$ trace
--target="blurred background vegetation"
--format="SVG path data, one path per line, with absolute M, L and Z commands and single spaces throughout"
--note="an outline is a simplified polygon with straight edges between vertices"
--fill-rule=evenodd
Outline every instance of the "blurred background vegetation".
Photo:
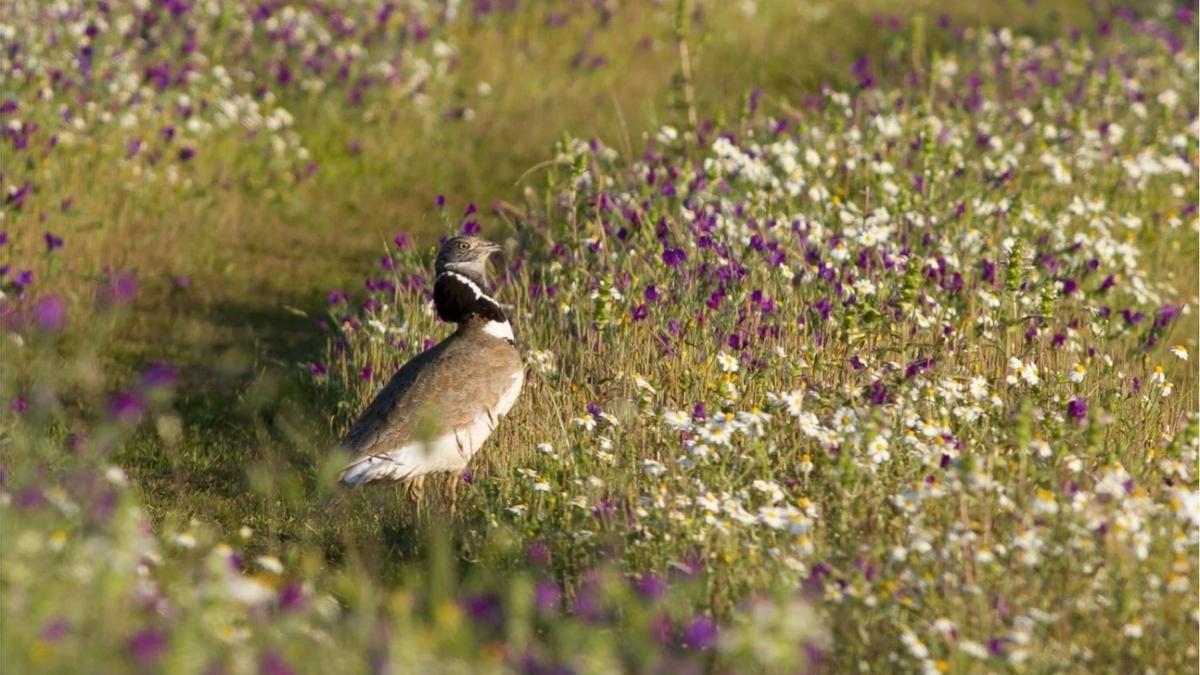
M 527 541 L 472 536 L 451 542 L 435 507 L 431 529 L 391 489 L 347 498 L 333 494 L 322 466 L 345 418 L 336 388 L 318 386 L 301 364 L 322 359 L 332 334 L 321 328 L 332 289 L 362 298 L 362 280 L 403 233 L 421 253 L 460 224 L 460 215 L 476 204 L 484 234 L 507 237 L 523 204 L 552 196 L 545 179 L 556 171 L 556 145 L 565 138 L 597 139 L 627 158 L 637 157 L 662 125 L 689 128 L 688 115 L 719 127 L 745 116 L 787 116 L 827 89 L 853 90 L 861 75 L 855 63 L 905 65 L 873 72 L 885 86 L 925 72 L 934 56 L 960 49 L 965 35 L 998 25 L 1042 41 L 1095 32 L 1110 9 L 1084 0 L 1053 2 L 978 1 L 678 2 L 472 3 L 451 20 L 439 2 L 429 14 L 430 43 L 448 45 L 419 91 L 338 85 L 319 92 L 268 84 L 271 103 L 286 110 L 306 157 L 285 168 L 264 165 L 261 149 L 236 134 L 211 136 L 179 169 L 178 181 L 140 181 L 119 165 L 128 146 L 91 138 L 35 156 L 4 152 L 4 188 L 9 191 L 29 177 L 39 187 L 20 209 L 6 208 L 3 227 L 11 238 L 3 264 L 37 258 L 38 289 L 66 297 L 72 320 L 67 334 L 20 368 L 25 380 L 51 379 L 65 367 L 86 382 L 95 367 L 107 380 L 70 403 L 103 408 L 101 390 L 143 386 L 148 362 L 177 366 L 178 385 L 162 402 L 164 424 L 113 428 L 114 462 L 125 470 L 138 503 L 161 532 L 191 532 L 204 547 L 235 540 L 246 557 L 290 550 L 289 568 L 322 581 L 361 615 L 349 629 L 360 646 L 376 644 L 374 618 L 425 610 L 438 620 L 419 629 L 451 651 L 484 649 L 492 636 L 452 632 L 456 619 L 436 614 L 460 571 L 481 591 L 510 582 L 529 592 L 539 577 L 505 574 L 531 566 Z M 110 286 L 121 273 L 137 278 L 130 306 L 114 310 L 92 302 L 96 285 Z M 713 594 L 684 574 L 671 601 L 679 618 Z M 4 99 L 32 100 L 38 87 L 12 79 L 0 87 Z M 1167 274 L 1185 297 L 1194 297 L 1194 265 Z M 644 635 L 653 613 L 630 608 L 625 618 Z M 42 256 L 43 231 L 64 237 L 62 252 Z M 681 46 L 686 48 L 690 76 L 681 77 Z M 564 651 L 587 640 L 560 636 Z M 496 565 L 481 571 L 469 562 L 482 558 Z M 1182 333 L 1194 333 L 1195 317 L 1188 316 Z M 588 629 L 563 623 L 564 634 Z M 795 634 L 817 635 L 805 623 Z

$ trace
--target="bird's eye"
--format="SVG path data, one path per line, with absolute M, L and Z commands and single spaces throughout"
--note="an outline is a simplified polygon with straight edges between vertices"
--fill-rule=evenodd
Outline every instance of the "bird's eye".
M 456 243 L 456 250 L 464 251 L 470 248 L 470 243 L 466 241 L 460 241 Z

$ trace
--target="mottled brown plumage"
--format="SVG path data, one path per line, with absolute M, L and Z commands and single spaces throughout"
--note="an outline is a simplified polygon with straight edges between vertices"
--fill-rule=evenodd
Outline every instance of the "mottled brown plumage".
M 483 320 L 476 319 L 460 326 L 458 330 L 444 341 L 411 359 L 395 374 L 347 434 L 343 445 L 359 456 L 376 453 L 414 441 L 429 439 L 468 425 L 480 415 L 494 409 L 514 378 L 523 368 L 518 350 L 505 340 L 483 332 Z

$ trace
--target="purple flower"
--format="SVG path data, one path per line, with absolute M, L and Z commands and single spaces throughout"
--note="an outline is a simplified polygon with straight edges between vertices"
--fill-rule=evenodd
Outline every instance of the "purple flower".
M 683 631 L 683 643 L 687 648 L 695 650 L 706 650 L 712 648 L 716 641 L 718 630 L 715 622 L 709 617 L 701 615 L 690 622 Z
M 646 287 L 643 295 L 646 302 L 655 302 L 659 300 L 661 296 L 655 285 L 651 284 Z
M 327 374 L 326 368 L 321 364 L 313 362 L 315 363 L 309 363 L 307 367 L 310 374 L 317 378 L 324 378 Z
M 47 252 L 52 252 L 62 247 L 64 243 L 64 239 L 48 231 L 43 233 L 43 239 L 47 248 Z
M 195 156 L 196 150 L 192 147 L 188 146 L 180 149 L 178 153 L 178 157 L 180 161 L 186 162 L 191 160 Z
M 401 233 L 395 236 L 393 240 L 395 247 L 399 250 L 408 250 L 410 243 L 408 238 L 405 234 Z
M 1156 324 L 1159 327 L 1166 327 L 1173 321 L 1180 311 L 1178 307 L 1170 305 L 1164 305 L 1159 308 Z
M 470 485 L 474 483 L 474 475 L 472 471 L 468 468 L 464 468 L 461 474 L 461 478 L 465 484 Z
M 99 291 L 98 298 L 101 304 L 110 306 L 117 305 L 126 305 L 132 302 L 138 291 L 138 282 L 136 276 L 127 272 L 109 272 L 106 276 L 104 283 Z
M 280 610 L 286 612 L 296 612 L 303 611 L 307 604 L 307 599 L 305 594 L 301 585 L 293 582 L 288 584 L 281 589 L 278 598 L 278 602 Z
M 34 280 L 34 276 L 32 270 L 18 270 L 13 277 L 13 281 L 16 286 L 23 288 L 33 284 Z
M 329 291 L 327 298 L 329 304 L 334 305 L 338 305 L 347 301 L 347 297 L 344 292 L 337 290 Z
M 22 414 L 27 411 L 28 407 L 27 400 L 21 396 L 15 396 L 10 403 L 10 409 L 13 413 Z
M 646 304 L 642 304 L 635 307 L 632 311 L 632 321 L 639 321 L 645 319 L 648 315 L 648 310 Z
M 828 320 L 832 307 L 830 302 L 827 298 L 823 298 L 813 305 L 813 309 L 820 315 L 822 320 Z
M 663 595 L 667 589 L 667 585 L 664 579 L 659 575 L 652 573 L 647 573 L 635 582 L 635 589 L 642 598 L 652 601 L 657 599 Z
M 63 618 L 55 618 L 44 626 L 41 632 L 41 639 L 52 642 L 56 642 L 65 637 L 70 630 L 70 626 Z
M 267 651 L 261 658 L 259 664 L 259 670 L 262 675 L 294 675 L 296 671 L 290 667 L 281 655 L 274 651 Z
M 686 260 L 686 254 L 682 249 L 666 247 L 662 254 L 662 261 L 669 267 L 673 268 L 677 267 Z
M 38 327 L 47 332 L 58 332 L 64 327 L 66 320 L 66 305 L 63 299 L 56 295 L 50 295 L 40 299 L 36 304 L 35 313 Z
M 43 507 L 47 502 L 44 492 L 39 486 L 29 486 L 19 491 L 14 498 L 14 503 L 20 508 L 24 510 L 34 510 Z
M 137 393 L 131 392 L 122 392 L 114 395 L 109 402 L 108 409 L 110 417 L 118 422 L 132 426 L 140 421 L 145 412 L 145 403 Z
M 910 379 L 918 374 L 925 372 L 934 365 L 934 361 L 924 357 L 919 357 L 906 366 L 905 379 Z
M 369 366 L 365 366 L 360 370 L 359 377 L 364 381 L 371 381 L 373 374 L 373 369 Z
M 166 650 L 168 642 L 166 636 L 161 632 L 152 628 L 146 628 L 136 633 L 130 637 L 126 644 L 128 652 L 139 665 L 145 668 L 152 668 L 159 660 Z
M 473 594 L 464 597 L 460 603 L 463 609 L 470 618 L 477 623 L 487 625 L 498 625 L 504 620 L 504 612 L 502 607 L 495 597 L 489 594 Z
M 172 364 L 164 362 L 157 362 L 149 365 L 142 370 L 141 382 L 143 387 L 149 389 L 169 388 L 174 386 L 178 377 L 178 368 Z
M 561 592 L 556 582 L 546 581 L 538 583 L 534 590 L 534 605 L 539 611 L 546 612 L 552 611 L 558 607 L 561 597 Z
M 1086 399 L 1079 397 L 1075 397 L 1068 402 L 1067 409 L 1068 416 L 1078 422 L 1082 422 L 1086 420 L 1088 415 L 1088 408 Z

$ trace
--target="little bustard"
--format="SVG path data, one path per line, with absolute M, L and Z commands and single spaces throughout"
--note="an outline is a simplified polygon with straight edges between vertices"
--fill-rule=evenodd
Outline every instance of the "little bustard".
M 457 324 L 457 330 L 434 347 L 412 358 L 399 369 L 348 431 L 341 445 L 355 456 L 342 472 L 339 481 L 351 487 L 378 480 L 405 481 L 420 485 L 425 475 L 437 472 L 461 472 L 518 398 L 524 381 L 524 368 L 505 309 L 487 293 L 487 262 L 502 247 L 477 237 L 460 236 L 449 239 L 440 249 L 435 263 L 434 304 L 439 319 Z

